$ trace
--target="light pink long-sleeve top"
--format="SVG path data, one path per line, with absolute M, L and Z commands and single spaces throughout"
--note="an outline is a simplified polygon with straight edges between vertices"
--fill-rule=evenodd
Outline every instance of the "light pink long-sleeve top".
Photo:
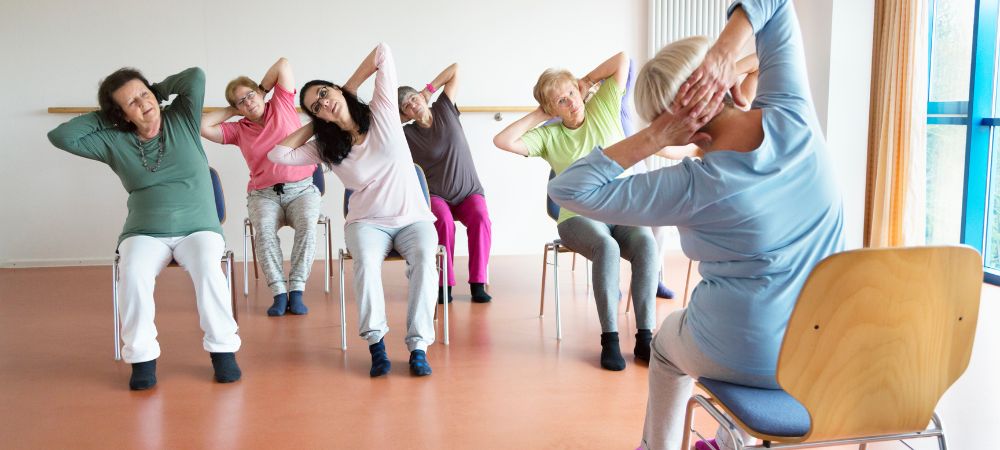
M 390 48 L 382 42 L 376 49 L 375 60 L 376 68 L 374 93 L 370 103 L 372 121 L 364 142 L 353 146 L 347 157 L 339 165 L 333 165 L 331 169 L 340 179 L 346 188 L 353 191 L 349 201 L 345 226 L 356 221 L 386 227 L 397 228 L 423 221 L 435 221 L 421 189 L 399 117 L 396 96 L 398 84 L 395 66 Z M 279 145 L 267 155 L 275 163 L 290 165 L 308 165 L 322 163 L 316 142 L 313 140 L 295 149 Z

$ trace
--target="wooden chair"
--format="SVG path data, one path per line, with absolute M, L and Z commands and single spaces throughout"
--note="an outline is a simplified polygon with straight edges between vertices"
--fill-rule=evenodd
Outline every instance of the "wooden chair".
M 118 293 L 118 285 L 120 272 L 119 268 L 120 256 L 116 251 L 112 267 L 113 283 L 113 314 L 115 350 L 113 358 L 117 361 L 121 360 L 121 327 L 119 314 Z M 219 175 L 215 169 L 210 167 L 209 169 L 213 187 L 215 203 L 220 225 L 226 221 L 226 208 L 224 198 L 224 193 Z M 233 251 L 226 249 L 221 261 L 225 266 L 225 272 L 230 292 L 233 318 L 238 321 L 238 311 L 236 303 L 235 282 L 233 275 Z M 173 260 L 166 267 L 179 267 L 178 263 Z
M 253 226 L 248 216 L 244 221 L 243 247 L 244 251 L 243 273 L 244 287 L 243 292 L 244 296 L 248 296 L 249 291 L 248 280 L 248 262 L 252 257 L 255 282 L 259 277 L 255 246 L 255 235 Z M 325 250 L 324 273 L 325 278 L 324 285 L 325 293 L 330 293 L 330 280 L 333 274 L 330 256 L 332 252 L 332 238 L 331 219 L 324 214 L 320 214 L 318 219 L 317 224 L 321 226 L 325 236 L 324 252 Z M 321 196 L 325 194 L 325 180 L 322 165 L 318 165 L 313 173 L 313 183 L 318 189 Z M 247 245 L 249 239 L 250 245 L 250 249 Z
M 347 248 L 341 248 L 339 252 L 340 298 L 340 306 L 342 350 L 347 350 L 346 327 L 345 273 L 344 260 L 353 259 Z M 447 280 L 447 254 L 444 245 L 437 245 L 436 264 L 442 280 Z M 425 200 L 429 207 L 430 203 L 429 190 L 424 172 L 419 165 L 413 164 Z M 444 324 L 443 343 L 449 345 L 449 305 L 447 300 L 442 307 Z M 384 261 L 402 261 L 405 259 L 396 251 L 392 249 Z M 343 212 L 344 216 L 347 217 L 349 200 L 353 191 L 345 190 Z M 435 321 L 437 312 L 435 308 Z
M 740 448 L 799 448 L 826 445 L 860 444 L 862 450 L 870 442 L 936 437 L 940 449 L 947 449 L 942 422 L 933 410 L 945 390 L 963 373 L 969 363 L 977 322 L 982 284 L 982 258 L 973 248 L 962 246 L 854 250 L 829 256 L 816 266 L 805 283 L 788 324 L 777 365 L 778 390 L 757 389 L 702 378 L 697 383 L 709 396 L 694 395 L 688 403 L 683 448 L 688 449 L 694 408 L 700 406 L 728 430 L 735 443 L 736 426 L 763 441 L 763 445 L 745 446 Z

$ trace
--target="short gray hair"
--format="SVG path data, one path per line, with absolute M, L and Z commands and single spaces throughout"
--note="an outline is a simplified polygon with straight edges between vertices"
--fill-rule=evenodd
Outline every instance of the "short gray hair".
M 399 86 L 397 91 L 398 93 L 398 108 L 402 114 L 402 107 L 405 101 L 409 96 L 413 95 L 417 95 L 420 93 L 412 87 L 408 86 Z
M 644 65 L 637 75 L 634 95 L 636 111 L 644 121 L 651 122 L 662 113 L 668 109 L 680 87 L 702 62 L 711 44 L 710 39 L 704 36 L 693 36 L 673 42 L 665 46 L 650 60 Z

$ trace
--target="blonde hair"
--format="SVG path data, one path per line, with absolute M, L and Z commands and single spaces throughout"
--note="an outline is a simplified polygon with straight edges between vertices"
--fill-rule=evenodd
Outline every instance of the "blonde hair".
M 693 36 L 673 42 L 665 46 L 650 60 L 645 64 L 637 75 L 634 92 L 635 107 L 638 114 L 644 121 L 651 122 L 668 108 L 673 101 L 680 87 L 702 62 L 711 44 L 710 39 L 704 36 Z
M 235 91 L 237 87 L 243 86 L 257 92 L 258 95 L 263 95 L 258 84 L 248 77 L 244 76 L 239 76 L 228 83 L 225 89 L 225 97 L 230 106 L 235 107 L 236 97 Z
M 577 79 L 568 70 L 562 69 L 548 68 L 540 76 L 533 89 L 533 96 L 546 114 L 552 114 L 550 108 L 550 95 L 560 82 L 567 81 L 576 85 Z

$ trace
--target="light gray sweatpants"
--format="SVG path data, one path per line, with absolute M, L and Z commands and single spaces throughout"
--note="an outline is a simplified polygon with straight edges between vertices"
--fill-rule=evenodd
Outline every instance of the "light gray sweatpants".
M 680 450 L 683 437 L 686 406 L 692 392 L 695 378 L 703 377 L 743 385 L 771 389 L 780 388 L 773 375 L 765 376 L 741 373 L 723 366 L 701 352 L 684 319 L 687 309 L 674 311 L 664 320 L 651 345 L 651 359 L 649 365 L 649 392 L 641 448 L 649 450 Z M 738 448 L 720 426 L 716 435 L 717 442 L 723 450 Z M 747 443 L 750 436 L 742 432 L 737 438 Z
M 417 222 L 401 228 L 388 228 L 355 221 L 344 228 L 347 247 L 354 261 L 354 286 L 359 312 L 359 335 L 371 345 L 379 342 L 388 332 L 381 272 L 383 262 L 391 250 L 395 250 L 405 259 L 407 267 L 406 274 L 409 281 L 406 343 L 409 351 L 424 350 L 435 341 L 433 316 L 436 303 L 437 277 L 435 262 L 438 238 L 433 222 Z
M 563 244 L 592 261 L 593 286 L 602 332 L 618 332 L 618 306 L 621 293 L 619 287 L 620 257 L 630 261 L 632 271 L 631 288 L 638 329 L 652 330 L 655 326 L 655 295 L 660 264 L 657 260 L 657 250 L 650 228 L 607 224 L 577 215 L 559 224 L 557 228 Z
M 252 191 L 248 195 L 248 205 L 249 217 L 254 228 L 255 236 L 256 257 L 260 263 L 269 287 L 275 296 L 290 291 L 303 291 L 313 262 L 316 244 L 316 230 L 321 199 L 319 192 L 310 177 L 303 180 L 283 184 L 282 193 L 278 193 L 273 186 Z M 286 225 L 295 229 L 291 259 L 291 267 L 286 285 L 283 269 L 283 257 L 277 230 Z

